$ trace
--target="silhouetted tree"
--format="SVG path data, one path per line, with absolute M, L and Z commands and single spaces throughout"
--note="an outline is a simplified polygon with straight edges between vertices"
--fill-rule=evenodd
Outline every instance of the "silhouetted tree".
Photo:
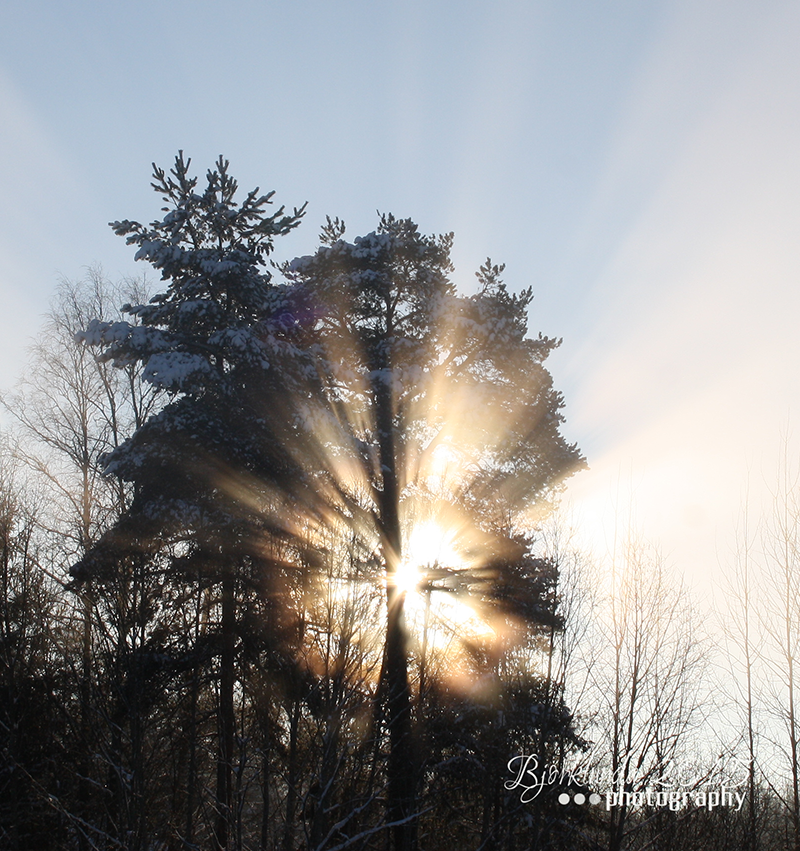
M 66 838 L 56 813 L 49 804 L 48 793 L 65 780 L 59 760 L 65 727 L 55 697 L 63 693 L 63 670 L 58 664 L 58 643 L 62 636 L 58 617 L 64 610 L 63 602 L 58 601 L 57 584 L 49 577 L 40 561 L 40 542 L 37 538 L 36 510 L 32 497 L 14 477 L 14 471 L 4 441 L 0 461 L 0 844 L 11 851 L 35 847 L 47 848 Z
M 308 420 L 316 422 L 332 462 L 328 463 L 338 503 L 379 547 L 386 580 L 385 676 L 389 740 L 387 820 L 393 827 L 393 847 L 405 851 L 414 845 L 416 759 L 413 749 L 407 639 L 404 623 L 404 591 L 398 581 L 415 503 L 446 503 L 484 533 L 486 552 L 514 544 L 509 536 L 515 521 L 538 501 L 547 500 L 563 479 L 584 463 L 576 447 L 565 442 L 559 431 L 563 403 L 542 363 L 559 341 L 543 337 L 527 338 L 527 311 L 533 293 L 510 294 L 500 279 L 502 268 L 487 261 L 478 274 L 480 289 L 473 297 L 458 296 L 450 279 L 452 235 L 426 238 L 413 222 L 384 215 L 376 231 L 346 243 L 342 222 L 328 220 L 318 253 L 289 263 L 284 269 L 308 308 L 320 345 L 317 384 L 307 396 Z M 448 498 L 420 494 L 431 487 L 435 460 L 450 452 L 457 470 Z M 488 574 L 479 571 L 442 580 L 461 589 L 492 583 Z
M 15 390 L 2 400 L 16 424 L 16 457 L 23 461 L 29 477 L 37 483 L 44 497 L 37 515 L 39 543 L 55 575 L 64 580 L 67 566 L 88 551 L 102 533 L 123 512 L 132 493 L 119 479 L 104 477 L 100 457 L 122 442 L 158 403 L 154 391 L 142 386 L 135 369 L 116 370 L 95 360 L 91 352 L 76 343 L 75 336 L 94 317 L 119 318 L 118 307 L 124 298 L 144 293 L 143 281 L 131 280 L 112 285 L 98 269 L 89 269 L 82 281 L 61 280 L 43 326 L 30 351 L 27 367 Z M 92 583 L 84 583 L 70 600 L 71 618 L 81 629 L 59 648 L 63 663 L 78 679 L 78 708 L 68 707 L 80 720 L 72 727 L 79 740 L 67 748 L 77 777 L 77 800 L 60 802 L 77 819 L 98 821 L 95 791 L 100 781 L 114 791 L 100 808 L 119 827 L 125 810 L 134 821 L 142 819 L 145 807 L 140 797 L 123 805 L 125 759 L 122 755 L 122 731 L 128 719 L 113 723 L 110 704 L 120 701 L 121 681 L 111 672 L 121 673 L 120 664 L 126 653 L 132 610 L 144 611 L 137 603 L 142 591 L 120 573 L 114 593 L 98 596 Z M 138 752 L 139 738 L 132 736 L 133 753 Z M 138 715 L 130 714 L 131 723 L 135 725 Z M 97 688 L 102 677 L 105 687 Z M 98 665 L 100 655 L 106 664 Z

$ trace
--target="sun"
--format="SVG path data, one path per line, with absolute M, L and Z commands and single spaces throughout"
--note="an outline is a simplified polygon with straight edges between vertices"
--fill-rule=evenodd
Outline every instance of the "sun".
M 408 596 L 425 590 L 430 580 L 429 572 L 438 567 L 457 569 L 465 567 L 464 559 L 456 546 L 456 533 L 445 529 L 435 521 L 427 521 L 413 527 L 408 537 L 404 550 L 404 556 L 395 574 L 395 581 L 397 588 Z
M 466 574 L 474 564 L 459 546 L 459 530 L 447 528 L 434 519 L 414 525 L 408 536 L 403 557 L 394 578 L 397 588 L 404 593 L 406 626 L 413 637 L 443 651 L 466 639 L 489 639 L 495 635 L 494 629 L 481 615 L 466 591 L 441 580 L 442 575 L 456 577 L 461 573 Z

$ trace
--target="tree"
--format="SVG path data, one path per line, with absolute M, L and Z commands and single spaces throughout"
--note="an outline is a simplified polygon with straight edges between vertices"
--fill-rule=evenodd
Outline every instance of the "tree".
M 25 463 L 43 481 L 51 496 L 51 514 L 46 521 L 59 535 L 66 558 L 83 555 L 124 508 L 128 497 L 119 479 L 104 477 L 100 460 L 143 423 L 158 403 L 152 388 L 142 386 L 134 369 L 116 370 L 94 358 L 89 350 L 76 344 L 75 335 L 83 331 L 90 320 L 111 321 L 119 319 L 118 304 L 127 299 L 145 297 L 146 282 L 132 278 L 113 285 L 99 268 L 89 268 L 83 281 L 61 280 L 41 330 L 31 350 L 25 373 L 14 392 L 2 398 L 3 405 L 18 425 L 21 439 L 17 451 Z
M 341 512 L 379 547 L 386 584 L 385 677 L 390 745 L 388 769 L 388 819 L 398 851 L 414 846 L 416 763 L 412 742 L 407 637 L 404 625 L 404 559 L 417 515 L 432 514 L 440 526 L 446 513 L 462 530 L 462 548 L 471 550 L 472 570 L 438 571 L 439 589 L 449 592 L 493 585 L 488 576 L 514 561 L 503 557 L 509 550 L 519 552 L 511 534 L 535 503 L 549 499 L 562 481 L 584 463 L 579 451 L 559 434 L 563 402 L 543 364 L 558 341 L 544 337 L 527 338 L 527 312 L 533 292 L 511 295 L 500 278 L 503 268 L 487 262 L 478 273 L 480 289 L 473 297 L 458 296 L 450 279 L 452 235 L 425 238 L 413 222 L 384 215 L 377 230 L 348 244 L 341 221 L 328 219 L 317 254 L 292 261 L 284 269 L 308 307 L 319 344 L 316 382 L 306 395 L 305 421 L 316 424 L 321 456 L 331 459 L 325 471 Z
M 764 577 L 767 590 L 760 607 L 763 630 L 768 640 L 768 646 L 764 648 L 764 657 L 772 670 L 774 693 L 771 707 L 784 726 L 786 738 L 779 746 L 788 776 L 785 790 L 773 788 L 784 805 L 790 824 L 791 847 L 797 851 L 800 847 L 800 705 L 800 673 L 797 668 L 800 651 L 800 514 L 800 472 L 789 460 L 788 438 L 784 436 L 776 486 L 774 490 L 772 510 L 764 523 L 763 542 L 765 561 Z
M 54 563 L 53 572 L 63 581 L 67 565 L 86 554 L 99 537 L 124 511 L 131 494 L 119 478 L 105 478 L 99 458 L 119 445 L 158 404 L 157 393 L 141 384 L 133 367 L 117 370 L 96 361 L 89 350 L 76 344 L 75 336 L 94 316 L 106 320 L 119 319 L 118 306 L 126 298 L 144 296 L 145 281 L 130 279 L 112 285 L 99 268 L 89 268 L 82 281 L 61 280 L 42 329 L 30 351 L 27 368 L 16 389 L 1 400 L 16 424 L 17 440 L 15 454 L 45 496 L 37 516 L 38 535 L 47 545 L 47 560 Z M 70 752 L 76 755 L 77 801 L 62 803 L 74 819 L 88 819 L 98 781 L 115 790 L 108 808 L 111 820 L 119 824 L 123 808 L 137 821 L 145 811 L 142 800 L 126 808 L 122 804 L 126 760 L 122 754 L 122 726 L 137 724 L 136 713 L 122 713 L 127 722 L 114 725 L 110 706 L 123 691 L 121 680 L 113 680 L 127 649 L 132 611 L 144 611 L 142 588 L 120 575 L 114 594 L 97 595 L 92 583 L 84 583 L 70 601 L 70 615 L 79 625 L 78 636 L 59 647 L 64 663 L 78 679 L 78 722 L 74 727 L 80 740 Z M 103 753 L 104 765 L 90 765 L 90 753 Z M 109 663 L 101 673 L 97 661 L 101 654 Z M 102 678 L 105 684 L 103 696 L 97 686 Z
M 40 563 L 40 548 L 36 538 L 36 510 L 14 475 L 4 440 L 0 448 L 4 457 L 0 457 L 0 843 L 12 851 L 32 847 L 44 847 L 56 837 L 63 840 L 65 835 L 48 804 L 46 790 L 52 790 L 62 778 L 57 754 L 63 726 L 54 698 L 62 671 L 55 663 L 60 629 L 56 615 L 60 608 L 55 586 Z
M 758 731 L 756 721 L 756 704 L 758 663 L 761 652 L 757 618 L 757 587 L 754 575 L 754 544 L 749 525 L 749 506 L 745 501 L 740 523 L 736 531 L 735 548 L 727 571 L 725 593 L 727 605 L 719 624 L 729 643 L 728 656 L 732 676 L 729 681 L 733 689 L 735 704 L 740 708 L 746 736 L 747 770 L 747 818 L 742 851 L 756 851 L 760 846 L 763 832 L 761 823 L 764 816 L 761 790 L 757 781 L 757 749 Z
M 629 536 L 612 566 L 611 587 L 600 621 L 600 647 L 588 643 L 586 663 L 592 674 L 600 707 L 598 731 L 608 743 L 608 753 L 602 757 L 609 788 L 618 803 L 609 809 L 607 851 L 621 851 L 646 821 L 633 817 L 631 801 L 644 790 L 686 781 L 686 766 L 677 765 L 676 757 L 687 745 L 693 729 L 697 726 L 702 705 L 700 689 L 707 656 L 685 585 L 670 576 L 660 553 Z M 671 826 L 664 823 L 664 809 L 656 809 L 651 828 L 656 836 Z
M 180 152 L 169 174 L 155 165 L 153 186 L 166 202 L 164 219 L 147 226 L 128 220 L 111 224 L 115 232 L 137 247 L 136 259 L 144 259 L 160 272 L 168 287 L 146 304 L 128 304 L 122 309 L 137 322 L 92 320 L 81 335 L 86 344 L 101 348 L 100 360 L 122 368 L 140 363 L 143 379 L 172 399 L 104 459 L 106 473 L 131 483 L 135 495 L 124 516 L 72 570 L 78 581 L 106 575 L 126 558 L 151 558 L 172 544 L 175 568 L 219 589 L 219 694 L 217 714 L 219 731 L 215 840 L 218 847 L 227 848 L 233 818 L 234 705 L 236 637 L 236 596 L 247 571 L 257 586 L 254 574 L 264 566 L 262 539 L 267 532 L 264 508 L 269 484 L 285 484 L 293 473 L 269 432 L 270 422 L 262 404 L 282 381 L 274 362 L 291 355 L 291 344 L 282 341 L 279 311 L 280 296 L 265 265 L 275 237 L 289 232 L 301 221 L 302 208 L 287 216 L 282 207 L 269 216 L 265 210 L 273 196 L 251 191 L 240 204 L 235 198 L 238 187 L 222 157 L 208 173 L 206 189 L 197 193 L 197 179 L 189 175 L 190 162 Z M 243 496 L 247 483 L 234 495 L 224 488 L 231 470 L 248 479 L 254 491 Z

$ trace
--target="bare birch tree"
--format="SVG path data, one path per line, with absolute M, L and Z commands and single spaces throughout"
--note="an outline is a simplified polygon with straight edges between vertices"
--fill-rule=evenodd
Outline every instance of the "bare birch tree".
M 699 685 L 704 671 L 705 651 L 686 586 L 669 571 L 659 551 L 629 538 L 623 546 L 621 556 L 614 559 L 608 581 L 610 588 L 601 611 L 600 639 L 604 648 L 592 663 L 593 684 L 600 709 L 595 743 L 613 800 L 608 817 L 607 851 L 619 851 L 626 846 L 642 822 L 631 813 L 636 794 L 657 786 L 674 773 L 675 766 L 689 750 L 691 733 L 702 717 Z
M 784 438 L 776 485 L 774 489 L 771 512 L 765 523 L 763 537 L 765 594 L 761 603 L 762 625 L 769 642 L 764 654 L 777 690 L 771 703 L 779 716 L 786 736 L 778 748 L 782 754 L 788 780 L 785 790 L 773 783 L 773 789 L 783 801 L 789 819 L 792 849 L 800 850 L 800 705 L 797 701 L 800 697 L 800 604 L 800 473 L 790 460 L 788 438 Z

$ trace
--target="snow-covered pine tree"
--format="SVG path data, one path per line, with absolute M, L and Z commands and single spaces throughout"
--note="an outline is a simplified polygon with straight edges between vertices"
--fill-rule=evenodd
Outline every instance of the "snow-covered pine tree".
M 274 285 L 267 264 L 276 237 L 287 234 L 301 222 L 304 206 L 287 215 L 283 206 L 268 215 L 273 193 L 262 195 L 256 189 L 237 202 L 237 186 L 222 156 L 207 174 L 206 187 L 200 192 L 181 151 L 169 173 L 154 165 L 152 186 L 165 200 L 164 218 L 149 225 L 127 220 L 111 223 L 114 231 L 138 248 L 135 257 L 158 269 L 166 288 L 147 303 L 122 307 L 137 322 L 93 320 L 78 338 L 99 350 L 99 357 L 121 367 L 139 363 L 144 380 L 169 393 L 170 401 L 105 459 L 106 472 L 133 484 L 135 495 L 126 514 L 72 570 L 77 580 L 99 577 L 127 557 L 153 557 L 171 545 L 171 568 L 193 576 L 207 589 L 217 589 L 220 622 L 217 644 L 219 682 L 216 845 L 226 848 L 233 821 L 234 705 L 237 599 L 243 587 L 265 587 L 265 540 L 279 530 L 278 512 L 264 510 L 274 493 L 290 493 L 302 477 L 271 430 L 285 427 L 270 402 L 291 377 L 300 352 L 293 341 L 287 290 Z M 192 843 L 192 813 L 187 818 L 187 841 Z M 193 777 L 188 790 L 191 811 Z
M 273 365 L 291 355 L 292 346 L 286 334 L 286 290 L 273 286 L 267 262 L 275 237 L 286 234 L 300 223 L 303 207 L 286 216 L 283 207 L 268 216 L 265 210 L 274 193 L 259 196 L 256 188 L 239 204 L 235 199 L 238 184 L 228 173 L 228 162 L 220 158 L 208 175 L 204 192 L 196 192 L 197 179 L 188 175 L 190 163 L 180 152 L 169 175 L 155 165 L 153 187 L 167 202 L 164 219 L 147 226 L 128 220 L 111 224 L 116 233 L 138 248 L 134 259 L 148 261 L 168 284 L 166 290 L 153 297 L 149 304 L 125 305 L 122 310 L 137 318 L 137 323 L 92 321 L 80 336 L 86 344 L 101 349 L 99 357 L 121 367 L 137 361 L 143 368 L 143 379 L 171 394 L 173 400 L 106 460 L 107 471 L 137 484 L 136 510 L 162 523 L 170 515 L 182 527 L 200 510 L 189 494 L 181 494 L 186 476 L 203 476 L 209 472 L 184 461 L 194 453 L 206 454 L 222 447 L 248 466 L 262 462 L 267 449 L 258 432 L 247 427 L 264 412 L 248 408 L 248 382 L 263 379 Z M 190 491 L 203 494 L 196 479 Z

